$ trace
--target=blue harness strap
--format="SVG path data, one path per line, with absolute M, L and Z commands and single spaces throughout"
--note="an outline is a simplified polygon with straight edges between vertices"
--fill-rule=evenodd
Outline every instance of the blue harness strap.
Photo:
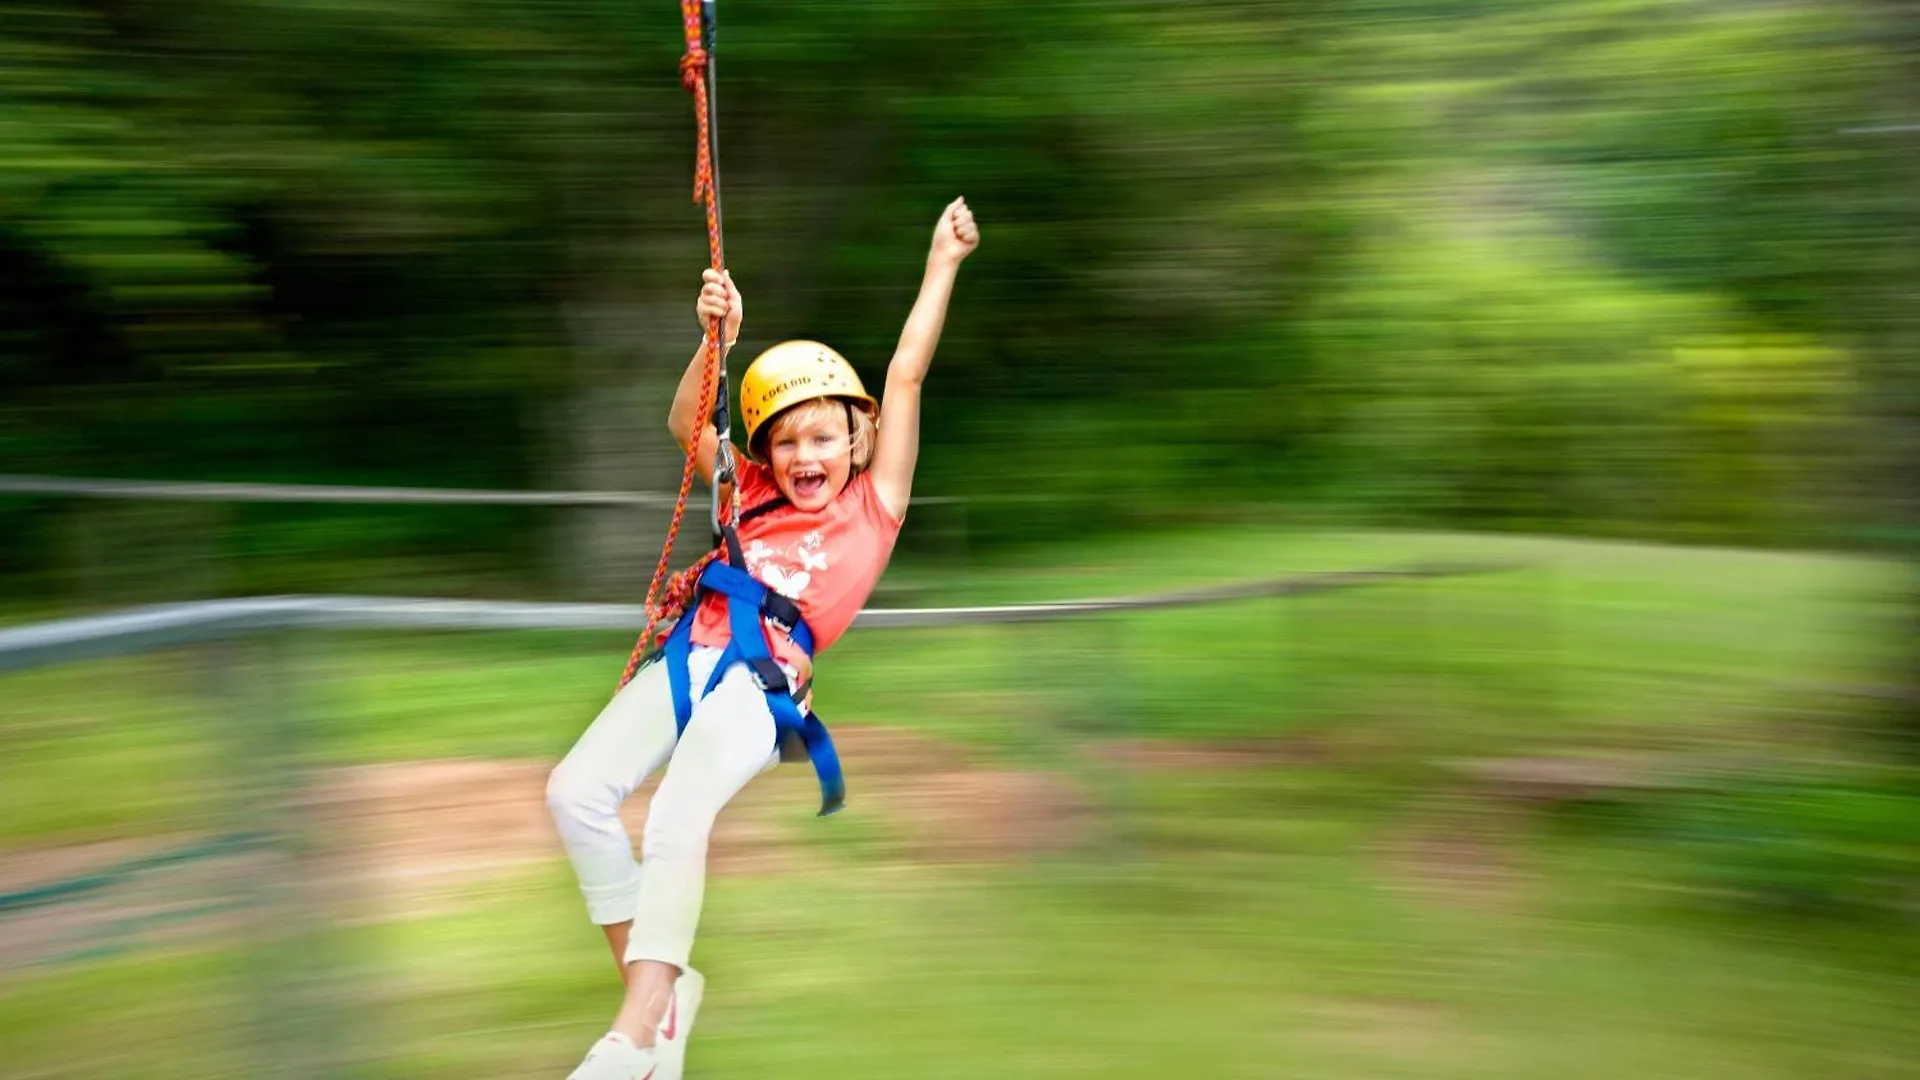
M 822 790 L 821 817 L 837 812 L 845 803 L 845 785 L 840 763 L 826 727 L 812 711 L 803 711 L 794 699 L 789 678 L 772 656 L 762 615 L 778 597 L 748 573 L 725 563 L 713 562 L 704 569 L 698 583 L 701 590 L 720 593 L 726 600 L 731 638 L 701 693 L 702 699 L 716 687 L 735 664 L 746 664 L 765 695 L 776 726 L 775 748 L 790 737 L 799 739 L 813 764 Z M 691 632 L 698 608 L 697 604 L 686 610 L 662 646 L 674 703 L 677 730 L 683 733 L 694 708 L 690 670 Z M 778 620 L 790 638 L 811 658 L 815 644 L 810 629 L 787 601 L 786 617 Z

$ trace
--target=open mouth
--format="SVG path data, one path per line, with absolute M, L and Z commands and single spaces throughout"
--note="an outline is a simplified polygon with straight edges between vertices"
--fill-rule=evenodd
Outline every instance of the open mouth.
M 791 482 L 796 496 L 802 498 L 810 498 L 824 491 L 827 480 L 825 473 L 812 471 L 796 471 L 791 476 Z

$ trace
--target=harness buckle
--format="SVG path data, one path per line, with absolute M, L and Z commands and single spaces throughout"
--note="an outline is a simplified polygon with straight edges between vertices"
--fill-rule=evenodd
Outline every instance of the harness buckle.
M 776 661 L 769 657 L 745 658 L 744 660 L 756 683 L 763 692 L 785 694 L 790 692 L 791 685 L 785 672 Z
M 803 617 L 798 603 L 783 594 L 768 590 L 760 605 L 761 615 L 783 633 L 791 635 Z

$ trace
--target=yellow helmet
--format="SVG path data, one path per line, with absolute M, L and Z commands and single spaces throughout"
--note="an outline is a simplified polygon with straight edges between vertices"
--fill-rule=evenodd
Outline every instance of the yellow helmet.
M 833 348 L 813 340 L 796 340 L 778 343 L 757 356 L 743 375 L 740 386 L 740 413 L 745 426 L 747 449 L 757 460 L 765 457 L 756 440 L 766 422 L 785 409 L 806 401 L 828 397 L 848 400 L 872 415 L 877 415 L 878 403 L 868 395 L 852 365 Z

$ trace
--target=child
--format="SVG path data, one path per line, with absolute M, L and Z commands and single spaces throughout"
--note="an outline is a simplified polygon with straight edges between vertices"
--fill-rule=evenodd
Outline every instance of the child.
M 754 777 L 779 762 L 781 742 L 812 751 L 832 808 L 837 807 L 837 762 L 823 766 L 810 713 L 804 739 L 796 725 L 810 681 L 811 652 L 828 648 L 849 626 L 885 568 L 907 509 L 918 450 L 921 387 L 936 347 L 959 266 L 978 244 L 978 229 L 963 198 L 945 208 L 935 230 L 921 288 L 888 369 L 883 407 L 866 394 L 851 366 L 833 350 L 813 342 L 785 342 L 758 356 L 741 381 L 741 413 L 751 460 L 738 464 L 742 566 L 775 595 L 737 577 L 725 593 L 706 591 L 674 632 L 684 639 L 679 657 L 647 664 L 604 709 L 552 774 L 546 795 L 594 922 L 602 926 L 626 984 L 625 998 L 609 1033 L 597 1042 L 569 1080 L 678 1080 L 703 983 L 687 963 L 702 902 L 707 842 L 717 813 Z M 697 470 L 710 485 L 719 438 L 711 425 L 694 431 L 705 370 L 697 353 L 677 389 L 668 424 L 684 450 L 697 441 Z M 707 270 L 697 309 L 703 327 L 723 316 L 727 345 L 736 340 L 744 312 L 730 276 Z M 649 807 L 639 865 L 616 811 L 634 788 L 662 766 L 667 770 Z M 759 631 L 757 651 L 753 640 L 733 633 L 735 626 Z M 719 582 L 727 568 L 717 567 L 701 580 Z M 752 592 L 758 612 L 742 598 Z

